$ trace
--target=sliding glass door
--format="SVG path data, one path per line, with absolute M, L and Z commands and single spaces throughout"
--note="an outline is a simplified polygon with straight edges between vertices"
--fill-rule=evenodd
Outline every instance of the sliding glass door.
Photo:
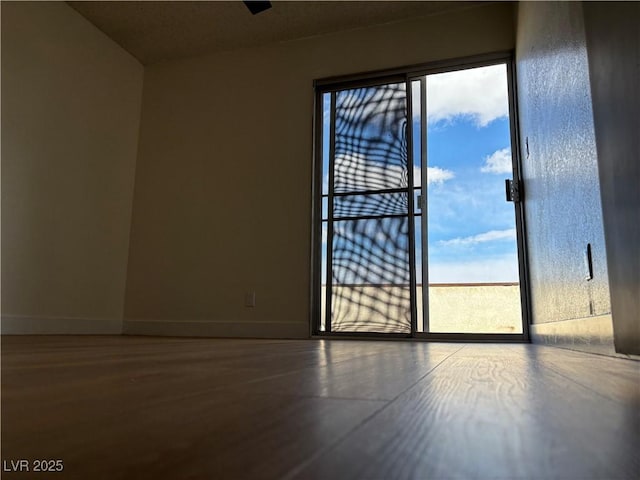
M 414 124 L 420 124 L 422 185 L 420 217 L 421 221 L 421 277 L 419 282 L 422 300 L 422 331 L 432 333 L 519 334 L 523 333 L 516 219 L 516 208 L 506 197 L 505 179 L 512 180 L 514 173 L 514 162 L 512 157 L 507 64 L 492 65 L 424 75 L 413 81 L 413 89 L 420 89 L 419 104 L 415 101 Z
M 507 60 L 488 64 L 410 71 L 383 79 L 367 78 L 318 86 L 316 157 L 317 194 L 315 231 L 316 244 L 314 284 L 315 312 L 314 332 L 318 334 L 386 334 L 440 337 L 463 335 L 523 337 L 525 290 L 521 289 L 524 261 L 521 243 L 521 204 L 518 195 L 518 168 L 512 152 L 514 139 Z
M 407 104 L 406 83 L 402 81 L 328 92 L 323 96 L 326 108 L 323 114 L 325 129 L 329 135 L 324 145 L 327 152 L 324 170 L 322 226 L 326 236 L 323 252 L 323 331 L 411 334 L 412 306 L 416 304 L 412 291 L 413 232 L 409 224 L 411 181 L 407 145 Z

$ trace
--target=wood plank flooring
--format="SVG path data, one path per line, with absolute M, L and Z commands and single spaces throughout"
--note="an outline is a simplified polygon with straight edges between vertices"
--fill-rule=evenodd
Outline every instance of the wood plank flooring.
M 462 344 L 374 341 L 319 340 L 297 341 L 196 339 L 141 337 L 3 336 L 2 341 L 2 478 L 166 479 L 356 479 L 511 478 L 534 479 L 640 479 L 640 362 L 604 357 L 543 346 L 518 344 Z M 35 459 L 61 459 L 65 471 L 51 474 L 32 472 Z M 9 472 L 19 459 L 29 460 L 30 472 Z

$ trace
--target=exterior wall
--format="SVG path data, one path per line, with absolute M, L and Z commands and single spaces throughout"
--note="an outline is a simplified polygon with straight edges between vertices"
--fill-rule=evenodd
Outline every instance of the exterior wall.
M 514 49 L 513 12 L 510 3 L 495 3 L 478 8 L 266 46 L 151 66 L 146 69 L 139 158 L 137 168 L 125 313 L 125 333 L 157 333 L 189 324 L 191 334 L 266 336 L 305 336 L 309 335 L 313 87 L 314 79 L 510 49 Z M 245 293 L 256 291 L 256 307 L 244 308 Z
M 133 189 L 144 67 L 63 2 L 2 2 L 2 333 L 121 333 Z
M 522 321 L 520 288 L 518 284 L 438 284 L 429 286 L 429 333 L 522 334 Z M 391 297 L 401 298 L 410 287 L 393 285 L 378 285 L 374 286 L 360 285 L 362 286 L 333 287 L 334 294 L 340 295 L 340 289 L 344 288 L 343 295 L 347 296 L 357 292 L 359 303 L 357 308 L 347 310 L 342 314 L 339 324 L 332 323 L 332 331 L 360 332 L 410 333 L 410 319 L 406 315 L 406 308 L 395 308 L 390 305 L 383 311 L 373 306 L 370 300 L 379 297 L 382 291 Z M 422 311 L 423 287 L 419 284 L 416 291 L 417 313 L 417 331 L 423 332 L 423 315 Z M 321 329 L 323 331 L 326 307 L 326 287 L 322 286 L 321 291 L 322 310 Z
M 611 310 L 593 115 L 585 32 L 582 4 L 577 2 L 524 2 L 519 5 L 517 21 L 517 83 L 519 103 L 520 137 L 532 305 L 532 338 L 538 341 L 558 343 L 563 326 L 556 323 L 567 321 L 568 337 L 581 339 L 574 347 L 589 349 L 590 343 L 598 344 L 598 350 L 614 351 L 611 333 Z M 585 332 L 581 332 L 580 319 L 595 319 L 609 332 L 605 337 L 591 338 L 585 323 Z M 594 278 L 587 280 L 586 244 L 592 244 Z

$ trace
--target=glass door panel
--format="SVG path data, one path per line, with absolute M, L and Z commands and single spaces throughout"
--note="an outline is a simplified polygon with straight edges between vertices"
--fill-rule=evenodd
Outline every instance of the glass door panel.
M 323 313 L 325 317 L 320 327 L 326 332 L 411 333 L 411 234 L 409 215 L 413 200 L 411 196 L 407 144 L 407 95 L 405 82 L 341 90 L 331 93 L 328 108 L 325 108 L 325 128 L 329 129 L 329 153 L 326 164 L 327 186 L 326 196 L 328 208 L 325 224 L 327 233 L 326 272 L 322 287 L 326 304 Z
M 512 178 L 513 172 L 506 64 L 500 64 L 426 75 L 426 163 L 424 167 L 427 181 L 425 230 L 427 243 L 423 260 L 427 265 L 428 293 L 425 297 L 429 333 L 522 333 L 522 320 L 515 208 L 505 197 L 505 178 Z

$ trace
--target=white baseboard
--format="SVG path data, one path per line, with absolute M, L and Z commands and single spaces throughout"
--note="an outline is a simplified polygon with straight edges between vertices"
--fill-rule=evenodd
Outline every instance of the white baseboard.
M 611 314 L 567 320 L 555 322 L 542 323 L 530 325 L 530 335 L 533 343 L 543 344 L 592 353 L 614 356 L 618 356 L 615 351 L 613 336 L 613 326 Z
M 122 319 L 105 319 L 89 318 L 67 317 L 40 317 L 21 315 L 2 315 L 0 322 L 0 334 L 5 335 L 107 335 L 118 335 L 122 334 Z
M 182 321 L 162 320 L 130 319 L 124 321 L 123 334 L 128 335 L 173 336 L 202 337 L 245 338 L 290 339 L 304 339 L 309 338 L 309 327 L 307 323 L 301 322 L 234 322 L 212 321 Z

